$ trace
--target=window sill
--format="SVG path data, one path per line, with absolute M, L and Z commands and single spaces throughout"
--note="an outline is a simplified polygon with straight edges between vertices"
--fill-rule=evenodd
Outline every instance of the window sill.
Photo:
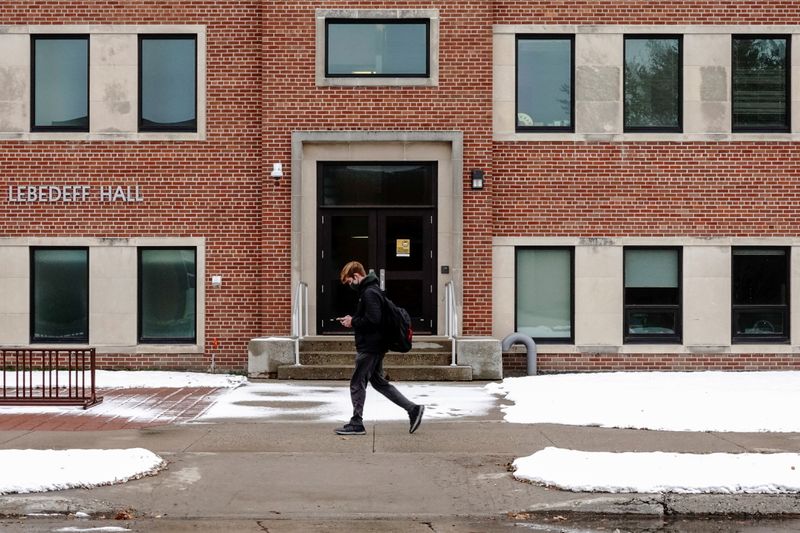
M 669 344 L 634 344 L 612 345 L 587 345 L 541 344 L 537 343 L 537 353 L 564 354 L 603 353 L 626 355 L 624 354 L 674 354 L 685 355 L 708 354 L 731 354 L 729 355 L 758 353 L 769 354 L 800 354 L 800 346 L 788 344 L 744 344 L 709 346 Z M 516 345 L 511 348 L 510 352 L 520 351 L 524 353 L 524 347 Z
M 329 77 L 319 76 L 316 81 L 316 86 L 327 87 L 433 87 L 438 86 L 438 80 L 433 77 L 385 77 L 377 78 L 349 77 Z
M 202 132 L 110 132 L 106 133 L 90 132 L 26 132 L 14 133 L 2 132 L 0 136 L 0 141 L 19 141 L 32 142 L 55 141 L 80 142 L 135 142 L 158 141 L 206 141 L 206 135 Z
M 707 133 L 592 133 L 545 132 L 531 131 L 526 132 L 496 131 L 493 134 L 493 140 L 499 142 L 575 142 L 598 143 L 647 142 L 793 142 L 800 141 L 800 132 L 786 133 L 733 133 L 729 132 Z

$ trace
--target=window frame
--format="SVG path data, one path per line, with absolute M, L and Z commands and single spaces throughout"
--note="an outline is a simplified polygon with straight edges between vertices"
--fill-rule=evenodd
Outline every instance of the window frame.
M 791 51 L 792 43 L 791 34 L 731 34 L 730 51 L 731 49 L 730 107 L 731 133 L 791 133 L 791 125 L 792 121 L 791 112 L 792 89 L 791 82 L 791 72 L 792 68 L 791 55 Z M 786 39 L 785 76 L 785 99 L 786 103 L 785 114 L 785 126 L 780 128 L 766 127 L 755 127 L 751 126 L 741 127 L 735 127 L 735 100 L 734 84 L 736 73 L 736 64 L 734 54 L 735 43 L 737 39 L 749 40 L 766 39 Z
M 731 331 L 731 344 L 791 344 L 791 338 L 791 247 L 785 246 L 731 246 L 731 282 L 730 286 L 731 294 Z M 785 276 L 786 290 L 786 305 L 763 305 L 735 304 L 734 268 L 735 256 L 734 251 L 738 249 L 763 250 L 780 250 L 784 252 L 786 260 L 786 272 Z M 781 335 L 772 335 L 736 334 L 736 311 L 745 309 L 750 310 L 782 310 L 784 315 L 785 332 Z
M 515 100 L 514 115 L 515 133 L 545 133 L 549 132 L 566 133 L 575 133 L 575 98 L 576 86 L 575 82 L 576 76 L 575 53 L 575 34 L 533 34 L 521 33 L 515 35 L 515 55 L 514 59 L 515 71 L 514 82 Z M 520 69 L 519 60 L 519 44 L 521 40 L 568 40 L 570 44 L 570 126 L 520 126 L 518 123 L 519 107 L 519 73 Z
M 180 344 L 193 345 L 197 343 L 198 335 L 198 326 L 199 318 L 198 313 L 200 292 L 199 287 L 201 281 L 198 276 L 198 265 L 197 261 L 198 257 L 197 246 L 136 246 L 137 284 L 137 344 Z M 179 338 L 175 337 L 153 338 L 147 338 L 142 336 L 142 297 L 143 293 L 142 274 L 142 251 L 148 250 L 163 250 L 186 251 L 191 250 L 194 254 L 195 276 L 194 327 L 194 334 L 192 338 Z
M 29 290 L 29 343 L 32 345 L 51 343 L 56 344 L 89 344 L 90 328 L 90 255 L 88 246 L 31 246 L 29 249 L 29 273 L 30 277 Z M 35 337 L 36 311 L 36 302 L 35 293 L 36 287 L 35 264 L 35 255 L 38 250 L 58 251 L 59 250 L 78 250 L 85 251 L 86 255 L 86 266 L 85 281 L 86 285 L 85 302 L 87 331 L 85 337 L 67 339 L 51 337 Z
M 30 132 L 72 132 L 89 133 L 91 125 L 91 101 L 90 97 L 91 89 L 91 34 L 62 34 L 46 33 L 44 34 L 30 34 Z M 85 127 L 81 126 L 36 126 L 36 45 L 38 40 L 85 40 L 87 49 L 86 54 L 86 95 L 87 123 Z
M 683 286 L 683 247 L 679 246 L 623 246 L 622 272 L 623 330 L 623 344 L 682 344 L 683 326 Z M 630 304 L 626 303 L 626 255 L 629 250 L 645 251 L 668 250 L 677 252 L 678 303 L 674 305 L 666 305 L 662 304 L 654 305 Z M 676 334 L 643 334 L 629 333 L 628 311 L 638 309 L 654 311 L 675 311 Z
M 200 77 L 198 59 L 198 33 L 170 33 L 166 34 L 150 33 L 138 33 L 137 39 L 137 132 L 146 133 L 199 133 L 198 100 L 198 82 Z M 142 70 L 143 66 L 142 55 L 142 44 L 144 40 L 191 40 L 194 42 L 194 119 L 194 127 L 189 127 L 143 126 L 142 107 L 143 102 L 142 93 Z
M 527 250 L 550 251 L 566 251 L 569 253 L 570 271 L 570 333 L 569 337 L 558 338 L 548 337 L 532 337 L 537 344 L 574 344 L 575 340 L 575 246 L 529 246 L 514 246 L 514 331 L 519 331 L 519 323 L 517 299 L 519 292 L 519 287 L 520 275 L 518 262 L 519 252 Z
M 342 78 L 369 79 L 392 78 L 406 78 L 427 79 L 431 78 L 431 18 L 362 18 L 332 17 L 324 20 L 324 48 L 323 69 L 324 77 L 333 79 Z M 346 74 L 330 73 L 329 68 L 329 34 L 330 23 L 365 24 L 383 24 L 402 25 L 425 24 L 425 73 L 407 73 L 403 74 L 393 73 L 369 74 Z
M 623 133 L 683 133 L 684 83 L 684 59 L 683 34 L 623 34 L 623 63 L 622 65 L 623 71 L 622 75 L 623 81 L 622 103 L 623 109 L 622 119 Z M 674 127 L 655 126 L 651 127 L 641 126 L 628 127 L 625 121 L 627 78 L 625 74 L 627 45 L 629 39 L 634 40 L 644 40 L 673 39 L 678 41 L 678 110 L 677 119 L 678 125 Z

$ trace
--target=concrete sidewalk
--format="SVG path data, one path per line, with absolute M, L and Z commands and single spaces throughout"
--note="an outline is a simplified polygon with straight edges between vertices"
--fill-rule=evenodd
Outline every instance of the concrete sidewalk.
M 685 433 L 545 425 L 505 424 L 498 409 L 485 417 L 444 421 L 425 420 L 417 433 L 409 436 L 407 422 L 367 423 L 368 435 L 343 437 L 333 434 L 334 424 L 303 420 L 296 421 L 257 419 L 211 423 L 188 423 L 111 431 L 58 431 L 18 430 L 0 431 L 0 449 L 146 448 L 166 458 L 170 467 L 157 475 L 119 485 L 40 494 L 0 496 L 0 515 L 12 516 L 38 512 L 73 512 L 79 510 L 96 515 L 112 516 L 122 508 L 140 517 L 235 519 L 330 520 L 465 517 L 490 518 L 530 512 L 579 512 L 664 514 L 685 513 L 784 515 L 800 513 L 800 498 L 796 495 L 620 495 L 568 492 L 514 481 L 508 463 L 549 446 L 591 451 L 754 452 L 800 452 L 800 434 Z

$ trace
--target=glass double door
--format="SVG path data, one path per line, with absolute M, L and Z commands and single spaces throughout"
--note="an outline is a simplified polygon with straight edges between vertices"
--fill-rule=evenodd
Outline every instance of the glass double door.
M 428 208 L 320 208 L 318 226 L 320 253 L 318 272 L 318 333 L 323 334 L 340 334 L 353 332 L 340 325 L 336 318 L 356 312 L 358 298 L 357 293 L 339 281 L 339 273 L 344 265 L 353 260 L 361 262 L 368 272 L 374 272 L 387 296 L 399 306 L 404 307 L 409 313 L 415 333 L 432 333 L 436 331 L 435 242 L 435 210 Z

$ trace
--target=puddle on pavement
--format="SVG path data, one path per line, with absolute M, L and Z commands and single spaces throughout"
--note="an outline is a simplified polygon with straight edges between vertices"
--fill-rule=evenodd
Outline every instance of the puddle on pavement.
M 274 401 L 243 401 L 235 402 L 235 405 L 253 407 L 258 407 L 282 409 L 313 409 L 325 405 L 325 402 L 293 401 L 285 401 L 278 400 Z

